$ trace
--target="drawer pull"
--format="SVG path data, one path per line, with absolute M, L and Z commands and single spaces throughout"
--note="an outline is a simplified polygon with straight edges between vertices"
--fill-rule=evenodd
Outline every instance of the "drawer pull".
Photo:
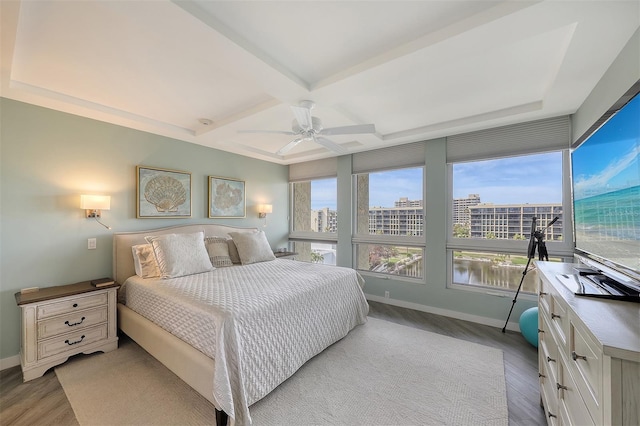
M 72 342 L 71 343 L 68 339 L 64 342 L 71 346 L 82 342 L 85 337 L 85 335 L 82 335 L 80 339 L 81 340 L 79 340 Z
M 560 389 L 567 390 L 569 389 L 565 386 L 558 383 L 556 383 L 557 388 L 558 390 Z
M 77 308 L 78 306 L 77 302 L 76 304 L 75 302 L 72 306 L 74 307 L 72 308 Z
M 540 373 L 539 374 L 539 378 L 546 378 L 546 376 L 544 374 Z
M 571 354 L 572 359 L 575 361 L 577 361 L 577 359 L 581 359 L 587 361 L 587 357 L 585 356 L 579 355 L 574 351 L 572 351 Z
M 547 292 L 542 292 L 542 290 L 539 294 L 540 296 L 544 296 L 548 294 Z
M 538 329 L 538 333 L 544 333 L 544 330 L 540 329 Z
M 551 313 L 551 317 L 552 319 L 561 318 L 561 316 L 554 313 Z
M 64 322 L 64 323 L 70 327 L 75 326 L 82 324 L 85 319 L 84 315 L 79 322 L 74 323 L 70 324 L 68 320 Z
M 548 417 L 551 418 L 557 418 L 557 416 L 553 414 L 550 412 L 549 411 Z
M 556 362 L 556 359 L 552 359 L 551 357 L 547 356 L 547 362 Z

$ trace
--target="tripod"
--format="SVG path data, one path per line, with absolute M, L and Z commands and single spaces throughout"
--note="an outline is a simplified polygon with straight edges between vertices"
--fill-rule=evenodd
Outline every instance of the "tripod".
M 536 248 L 538 251 L 538 260 L 548 260 L 548 254 L 544 240 L 544 231 L 554 224 L 559 218 L 557 215 L 542 231 L 536 230 L 536 217 L 532 217 L 531 235 L 528 248 L 528 260 L 522 274 L 522 277 L 516 292 L 508 315 L 501 332 L 505 333 L 508 322 L 516 302 L 524 280 L 529 268 L 531 261 L 535 256 Z

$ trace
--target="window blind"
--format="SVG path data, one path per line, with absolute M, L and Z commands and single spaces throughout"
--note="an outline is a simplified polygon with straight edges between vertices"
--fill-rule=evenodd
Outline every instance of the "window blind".
M 505 156 L 529 154 L 570 148 L 571 142 L 571 125 L 569 115 L 554 118 L 539 120 L 451 136 L 447 138 L 447 162 L 451 163 L 463 161 L 481 160 Z
M 411 143 L 352 154 L 352 169 L 353 173 L 364 173 L 373 171 L 406 167 L 416 167 L 425 165 L 425 142 L 416 142 Z
M 337 157 L 328 158 L 293 164 L 289 165 L 289 181 L 292 182 L 306 181 L 316 179 L 336 177 L 337 175 Z

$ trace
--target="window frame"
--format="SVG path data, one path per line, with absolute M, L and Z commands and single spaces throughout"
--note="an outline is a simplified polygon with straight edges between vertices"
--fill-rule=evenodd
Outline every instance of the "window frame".
M 351 241 L 353 253 L 353 268 L 363 275 L 408 282 L 415 284 L 426 284 L 426 263 L 425 259 L 426 253 L 426 172 L 424 164 L 418 165 L 414 165 L 399 166 L 381 169 L 363 171 L 352 173 L 352 213 L 351 217 L 352 223 L 352 232 Z M 418 236 L 398 235 L 361 234 L 357 233 L 358 225 L 358 190 L 357 179 L 359 175 L 377 173 L 389 172 L 406 169 L 419 169 L 422 171 L 422 198 L 423 204 L 422 235 Z M 358 269 L 358 245 L 387 245 L 409 247 L 414 247 L 422 250 L 423 255 L 421 277 L 410 277 L 394 274 L 390 274 L 361 269 Z
M 295 222 L 295 185 L 300 183 L 334 179 L 336 187 L 336 207 L 337 205 L 337 176 L 319 176 L 317 177 L 311 177 L 307 179 L 302 179 L 289 182 L 289 231 L 288 240 L 291 246 L 292 242 L 295 248 L 295 243 L 319 243 L 330 244 L 336 247 L 336 260 L 337 258 L 337 250 L 338 242 L 337 225 L 336 232 L 297 231 L 294 230 Z M 301 261 L 300 256 L 304 256 L 304 254 L 300 254 L 297 259 Z M 311 203 L 311 192 L 309 199 Z M 309 206 L 311 212 L 311 206 Z
M 453 168 L 454 164 L 491 160 L 510 157 L 521 157 L 551 152 L 561 152 L 562 156 L 562 218 L 562 241 L 544 241 L 550 257 L 559 258 L 566 262 L 573 262 L 573 217 L 570 178 L 571 169 L 570 164 L 570 149 L 551 149 L 541 152 L 505 154 L 500 156 L 492 156 L 488 158 L 477 158 L 465 160 L 447 162 L 448 186 L 447 191 L 448 195 L 447 214 L 447 240 L 446 244 L 447 258 L 447 288 L 488 293 L 505 294 L 511 294 L 516 291 L 497 287 L 474 285 L 453 282 L 453 251 L 474 251 L 507 254 L 521 253 L 526 256 L 531 235 L 525 235 L 525 240 L 503 239 L 485 239 L 457 238 L 453 236 L 453 216 L 454 212 L 453 205 L 454 196 Z M 533 267 L 537 255 L 530 263 L 529 270 Z
M 289 214 L 289 234 L 288 239 L 291 241 L 298 241 L 321 242 L 337 244 L 338 237 L 337 232 L 298 231 L 294 230 L 295 220 L 295 185 L 304 182 L 309 182 L 334 179 L 336 183 L 336 194 L 337 192 L 337 178 L 334 176 L 326 176 L 328 177 L 310 178 L 312 179 L 289 182 L 289 197 L 290 201 Z

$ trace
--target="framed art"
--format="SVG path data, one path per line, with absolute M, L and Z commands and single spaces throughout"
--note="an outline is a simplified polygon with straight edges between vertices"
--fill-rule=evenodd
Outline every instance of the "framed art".
M 246 217 L 246 209 L 245 182 L 240 180 L 213 176 L 209 176 L 208 181 L 208 218 L 242 218 Z
M 173 170 L 142 166 L 136 166 L 136 218 L 186 218 L 191 217 L 192 200 L 191 191 L 191 173 Z

